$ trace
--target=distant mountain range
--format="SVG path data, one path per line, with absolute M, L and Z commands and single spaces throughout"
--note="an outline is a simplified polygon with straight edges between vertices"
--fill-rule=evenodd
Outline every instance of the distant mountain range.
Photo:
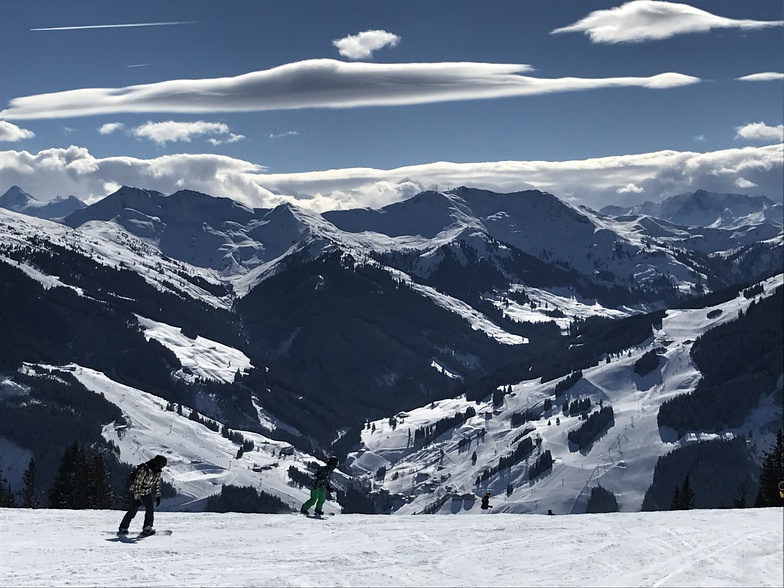
M 77 210 L 85 208 L 86 204 L 74 196 L 62 197 L 58 196 L 48 202 L 43 202 L 36 199 L 17 186 L 11 186 L 0 198 L 0 207 L 40 218 L 51 219 L 62 219 Z
M 763 195 L 755 197 L 737 194 L 723 194 L 708 192 L 704 190 L 698 190 L 694 192 L 671 197 L 659 202 L 648 202 L 632 207 L 608 206 L 601 209 L 601 213 L 614 216 L 633 215 L 654 217 L 680 225 L 713 228 L 735 229 L 751 225 L 768 224 L 781 227 L 784 222 L 784 208 Z
M 15 187 L 0 198 L 0 403 L 0 442 L 10 442 L 19 456 L 26 450 L 55 472 L 57 455 L 44 445 L 65 446 L 76 437 L 100 447 L 120 447 L 119 462 L 132 460 L 121 428 L 103 429 L 117 419 L 116 393 L 90 397 L 80 376 L 45 379 L 46 366 L 76 366 L 104 374 L 108 383 L 154 395 L 230 427 L 295 447 L 302 455 L 351 454 L 356 474 L 395 496 L 393 509 L 412 512 L 435 507 L 425 495 L 408 504 L 402 497 L 403 489 L 376 471 L 383 466 L 416 487 L 451 496 L 468 491 L 467 480 L 490 467 L 520 425 L 492 426 L 493 452 L 480 452 L 478 466 L 460 470 L 460 483 L 449 489 L 448 467 L 434 449 L 462 454 L 465 448 L 433 441 L 413 447 L 464 422 L 477 434 L 477 417 L 510 419 L 545 399 L 548 382 L 627 352 L 634 363 L 655 346 L 683 345 L 670 361 L 688 362 L 688 348 L 704 327 L 700 321 L 670 324 L 672 335 L 661 331 L 662 312 L 681 306 L 711 307 L 741 297 L 740 291 L 780 275 L 784 261 L 780 207 L 765 199 L 719 195 L 722 222 L 705 192 L 692 195 L 705 212 L 700 224 L 683 224 L 637 211 L 577 208 L 548 193 L 532 190 L 504 195 L 474 188 L 425 193 L 383 208 L 316 213 L 290 204 L 252 210 L 232 200 L 186 190 L 170 195 L 126 186 L 88 207 L 79 207 L 56 222 L 31 217 L 34 199 Z M 580 396 L 631 407 L 648 384 L 617 390 L 630 376 L 625 369 L 598 371 L 579 386 Z M 583 486 L 564 490 L 559 509 L 579 495 L 575 513 L 586 506 Z M 370 430 L 391 428 L 390 416 L 402 422 L 386 446 Z M 661 445 L 633 470 L 649 477 Z M 416 470 L 429 459 L 435 469 L 418 481 L 400 467 Z M 671 393 L 693 389 L 696 380 L 691 376 L 666 386 Z M 568 411 L 552 413 L 576 427 L 582 419 Z M 519 511 L 529 510 L 537 492 L 517 500 Z M 473 405 L 478 414 L 442 423 Z M 496 391 L 511 386 L 511 395 L 499 405 Z M 750 303 L 719 308 L 725 317 Z M 22 389 L 35 394 L 36 402 L 20 402 Z M 633 504 L 640 501 L 645 489 L 635 485 Z M 646 405 L 655 413 L 664 398 Z M 399 437 L 404 422 L 412 437 Z M 547 445 L 560 442 L 541 434 Z

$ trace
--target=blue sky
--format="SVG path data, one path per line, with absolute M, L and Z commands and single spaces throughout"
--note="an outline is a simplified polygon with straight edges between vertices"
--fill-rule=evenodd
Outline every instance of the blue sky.
M 671 2 L 640 0 L 625 3 L 581 0 L 442 0 L 346 1 L 299 0 L 35 1 L 0 0 L 0 193 L 15 183 L 41 200 L 71 193 L 90 202 L 125 184 L 171 192 L 190 188 L 264 207 L 287 199 L 318 209 L 384 205 L 427 188 L 466 185 L 508 191 L 534 186 L 573 202 L 593 206 L 636 203 L 697 189 L 760 194 L 782 201 L 784 70 L 784 5 L 778 0 Z

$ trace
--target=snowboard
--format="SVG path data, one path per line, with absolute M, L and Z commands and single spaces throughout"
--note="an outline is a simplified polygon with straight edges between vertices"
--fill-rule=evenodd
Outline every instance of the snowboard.
M 139 535 L 118 535 L 116 531 L 107 531 L 106 534 L 114 535 L 114 537 L 106 539 L 107 541 L 125 543 L 135 543 L 150 537 L 156 537 L 160 535 L 165 536 L 172 535 L 173 531 L 171 530 L 157 530 L 155 534 L 151 535 L 137 534 Z

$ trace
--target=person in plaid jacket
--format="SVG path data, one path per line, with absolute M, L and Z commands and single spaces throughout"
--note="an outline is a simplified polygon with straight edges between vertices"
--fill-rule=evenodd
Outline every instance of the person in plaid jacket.
M 154 458 L 138 466 L 135 471 L 135 475 L 129 488 L 130 507 L 121 521 L 118 534 L 127 536 L 129 526 L 132 520 L 136 515 L 140 506 L 145 505 L 145 516 L 143 526 L 142 535 L 151 535 L 155 533 L 153 526 L 154 520 L 154 513 L 153 496 L 155 496 L 155 505 L 160 506 L 161 486 L 161 471 L 167 464 L 167 458 L 157 454 Z

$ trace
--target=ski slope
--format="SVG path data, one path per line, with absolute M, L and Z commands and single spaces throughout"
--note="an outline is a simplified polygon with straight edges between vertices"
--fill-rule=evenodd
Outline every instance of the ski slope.
M 707 330 L 734 319 L 753 302 L 741 294 L 733 299 L 709 308 L 670 311 L 648 340 L 583 371 L 583 377 L 538 419 L 513 428 L 511 415 L 535 408 L 541 410 L 545 399 L 552 398 L 556 381 L 541 382 L 539 378 L 508 383 L 511 389 L 502 406 L 494 407 L 490 398 L 477 403 L 461 397 L 437 401 L 396 415 L 394 428 L 387 418 L 373 421 L 361 433 L 361 446 L 347 458 L 354 473 L 372 476 L 385 467 L 384 480 L 374 480 L 375 485 L 403 498 L 396 512 L 413 515 L 441 502 L 440 513 L 475 513 L 479 496 L 489 490 L 494 497 L 497 511 L 546 514 L 549 509 L 557 514 L 584 513 L 591 490 L 599 484 L 615 494 L 622 512 L 639 512 L 658 459 L 680 446 L 717 436 L 691 430 L 679 439 L 676 431 L 658 427 L 658 408 L 670 398 L 693 391 L 702 376 L 689 355 L 694 341 Z M 579 451 L 568 442 L 567 434 L 582 425 L 579 414 L 564 414 L 561 404 L 564 399 L 591 398 L 593 413 L 600 403 L 613 407 L 615 424 L 585 449 Z M 723 436 L 746 435 L 751 429 L 758 451 L 769 449 L 782 420 L 781 408 L 767 394 L 743 426 L 720 432 Z M 530 436 L 541 441 L 529 459 L 476 484 L 478 476 L 512 451 L 516 441 L 526 428 L 532 428 Z M 477 414 L 421 449 L 414 447 L 415 430 L 465 411 L 471 406 Z M 643 377 L 635 373 L 634 364 L 644 353 L 657 348 L 660 367 Z M 554 460 L 552 469 L 530 481 L 528 477 L 529 466 L 545 449 L 550 451 Z M 784 275 L 780 274 L 762 282 L 767 297 L 784 283 Z M 467 451 L 459 445 L 470 440 Z
M 784 511 L 780 508 L 760 509 L 706 510 L 567 516 L 513 515 L 427 516 L 339 515 L 316 521 L 299 515 L 268 515 L 193 513 L 157 513 L 156 528 L 173 530 L 172 536 L 155 536 L 125 544 L 106 532 L 115 529 L 123 513 L 116 511 L 89 511 L 0 509 L 0 579 L 5 586 L 379 586 L 625 586 L 782 586 Z M 130 528 L 134 533 L 141 525 L 141 513 Z

